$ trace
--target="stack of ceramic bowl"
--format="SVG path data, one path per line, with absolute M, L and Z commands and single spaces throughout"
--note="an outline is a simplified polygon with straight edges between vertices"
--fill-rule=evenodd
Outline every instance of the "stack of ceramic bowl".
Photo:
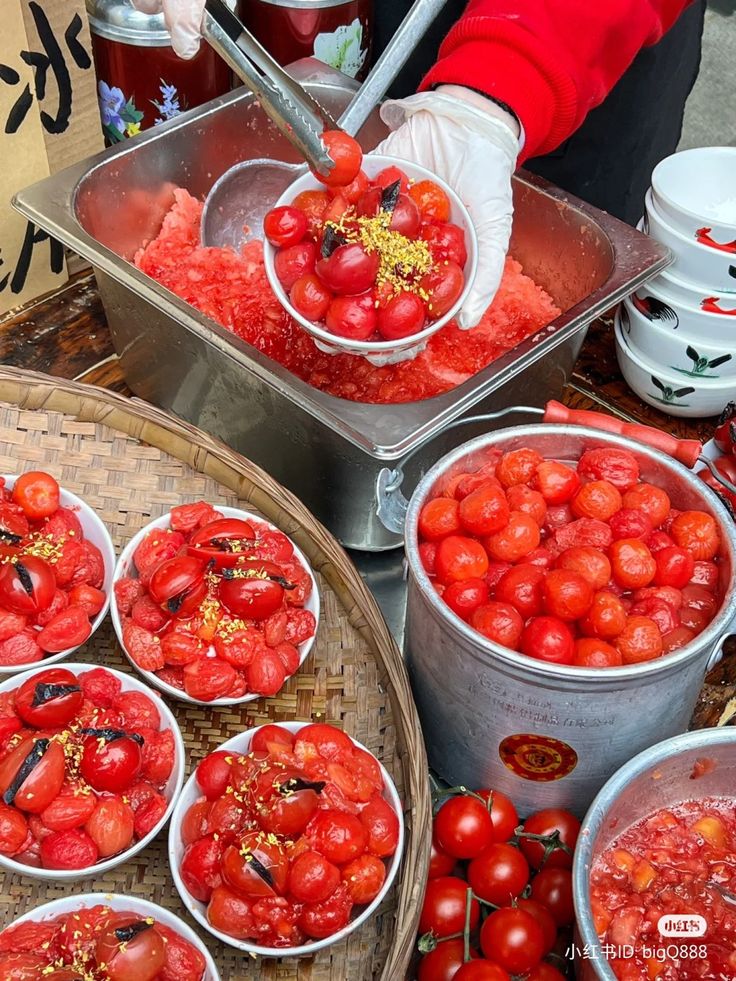
M 736 395 L 736 148 L 708 147 L 684 151 L 668 157 L 656 167 L 646 199 L 646 213 L 638 228 L 670 248 L 675 258 L 671 266 L 624 301 L 615 319 L 617 358 L 626 383 L 646 402 L 673 416 L 702 417 L 718 414 Z

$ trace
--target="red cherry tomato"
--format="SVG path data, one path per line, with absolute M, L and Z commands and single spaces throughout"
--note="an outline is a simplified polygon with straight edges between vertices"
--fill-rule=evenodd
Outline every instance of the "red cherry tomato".
M 200 762 L 196 770 L 196 777 L 198 785 L 208 800 L 212 801 L 224 795 L 231 778 L 233 756 L 226 751 L 216 751 L 211 753 Z
M 448 535 L 455 534 L 461 531 L 459 516 L 459 504 L 457 500 L 448 497 L 440 496 L 425 503 L 419 515 L 418 528 L 421 537 L 434 542 Z
M 334 864 L 341 865 L 353 860 L 365 851 L 367 840 L 367 833 L 360 819 L 353 814 L 331 809 L 319 810 L 307 828 L 307 836 L 317 851 Z
M 548 909 L 559 927 L 569 926 L 574 920 L 574 909 L 571 871 L 566 868 L 542 868 L 532 880 L 531 898 L 539 902 Z
M 90 636 L 92 630 L 87 613 L 82 607 L 69 605 L 66 609 L 62 609 L 51 618 L 36 637 L 38 645 L 45 651 L 49 653 L 61 652 L 80 645 Z
M 247 897 L 253 898 L 283 895 L 286 889 L 289 869 L 289 859 L 281 844 L 271 836 L 258 832 L 247 832 L 236 844 L 226 847 L 222 857 L 222 874 L 227 884 L 237 892 Z
M 496 790 L 482 789 L 477 792 L 487 803 L 493 827 L 492 838 L 493 842 L 506 842 L 512 837 L 520 822 L 516 809 L 512 801 L 506 795 Z
M 456 866 L 456 859 L 441 848 L 433 835 L 432 839 L 428 879 L 432 879 L 451 875 Z M 25 837 L 25 831 L 21 839 L 21 844 Z
M 444 584 L 472 579 L 483 578 L 488 568 L 488 557 L 482 545 L 475 539 L 459 535 L 449 535 L 441 540 L 438 546 L 436 558 L 436 573 L 439 580 Z
M 476 609 L 470 618 L 470 622 L 474 629 L 492 642 L 511 649 L 517 649 L 524 627 L 524 621 L 515 607 L 507 603 L 492 601 Z
M 375 305 L 373 293 L 369 291 L 358 296 L 339 296 L 334 298 L 330 304 L 325 317 L 325 323 L 327 330 L 338 336 L 360 341 L 370 339 L 377 329 L 378 315 Z
M 378 312 L 378 330 L 383 340 L 391 340 L 403 338 L 417 333 L 423 329 L 426 322 L 426 310 L 423 300 L 417 295 L 407 291 L 402 291 L 393 296 Z
M 5 803 L 32 814 L 40 814 L 58 795 L 63 784 L 66 770 L 64 752 L 60 743 L 51 741 L 46 737 L 38 736 L 26 739 L 0 761 L 0 795 Z
M 277 277 L 285 291 L 289 292 L 298 279 L 314 272 L 317 259 L 317 248 L 315 242 L 304 240 L 298 244 L 278 250 L 274 257 L 274 266 Z
M 555 808 L 548 808 L 532 814 L 523 824 L 524 833 L 549 838 L 548 843 L 521 836 L 520 845 L 522 851 L 533 868 L 572 868 L 573 853 L 580 829 L 580 821 L 568 811 Z
M 291 865 L 289 870 L 288 891 L 298 902 L 311 903 L 321 902 L 333 894 L 341 880 L 341 874 L 339 868 L 328 861 L 321 855 L 314 851 L 307 851 L 298 856 Z
M 154 924 L 127 914 L 119 914 L 111 919 L 109 927 L 100 935 L 95 948 L 95 956 L 98 963 L 105 964 L 110 981 L 154 981 L 163 969 L 166 959 L 166 945 Z
M 542 930 L 544 938 L 544 955 L 550 952 L 553 948 L 555 944 L 557 935 L 557 925 L 550 911 L 543 904 L 533 899 L 521 898 L 516 901 L 515 905 L 527 912 L 531 914 L 540 926 Z
M 424 219 L 430 219 L 436 222 L 447 222 L 450 217 L 450 201 L 443 189 L 432 180 L 421 180 L 410 186 L 408 191 L 409 195 L 418 207 Z
M 463 620 L 468 621 L 474 612 L 482 605 L 488 602 L 490 594 L 487 583 L 481 579 L 470 579 L 450 584 L 443 593 L 443 599 L 453 612 Z
M 38 673 L 24 682 L 17 691 L 15 697 L 15 710 L 27 725 L 37 728 L 61 728 L 71 721 L 81 708 L 84 698 L 78 679 L 72 672 L 64 669 L 50 669 Z
M 44 559 L 31 555 L 22 555 L 15 564 L 6 562 L 0 569 L 0 606 L 15 613 L 30 614 L 45 610 L 50 606 L 56 591 L 56 580 L 52 568 Z
M 96 791 L 112 793 L 122 793 L 135 782 L 141 770 L 142 762 L 141 744 L 136 738 L 118 729 L 90 729 L 81 731 L 85 736 L 80 764 L 80 774 Z
M 263 621 L 280 609 L 284 601 L 284 587 L 270 578 L 254 578 L 242 578 L 222 579 L 218 589 L 218 595 L 225 608 L 236 616 L 258 621 Z
M 298 244 L 306 236 L 308 224 L 306 216 L 303 211 L 293 206 L 286 205 L 271 209 L 265 216 L 263 226 L 265 236 L 270 243 L 277 247 L 286 247 Z
M 463 270 L 457 262 L 447 261 L 447 265 L 443 263 L 424 275 L 420 281 L 420 287 L 428 294 L 427 308 L 429 319 L 434 321 L 439 319 L 449 312 L 458 300 L 462 293 L 465 285 L 465 280 Z
M 528 656 L 539 660 L 560 664 L 572 664 L 574 659 L 574 637 L 566 623 L 554 617 L 543 616 L 530 619 L 525 626 L 520 639 L 520 650 Z
M 400 193 L 393 210 L 390 226 L 391 230 L 411 239 L 415 238 L 419 232 L 421 224 L 421 215 L 419 209 L 413 199 L 408 195 Z
M 198 529 L 191 535 L 187 547 L 188 554 L 198 557 L 203 563 L 214 562 L 216 569 L 234 565 L 245 555 L 250 554 L 256 543 L 256 533 L 252 524 L 246 520 L 235 518 L 220 518 L 209 522 Z
M 326 191 L 308 190 L 299 193 L 292 203 L 293 207 L 302 211 L 307 216 L 308 234 L 314 239 L 320 238 L 325 211 L 331 201 Z
M 56 480 L 50 475 L 44 472 L 30 471 L 19 476 L 14 485 L 11 496 L 14 503 L 20 506 L 26 516 L 32 520 L 38 520 L 49 517 L 57 511 L 60 505 L 60 489 Z
M 374 285 L 380 262 L 378 252 L 369 253 L 358 243 L 349 243 L 337 247 L 329 257 L 320 259 L 316 264 L 316 274 L 325 286 L 335 294 L 342 296 L 353 296 L 363 293 Z
M 289 298 L 292 305 L 301 315 L 311 321 L 318 322 L 324 319 L 333 297 L 331 292 L 326 288 L 316 274 L 309 274 L 299 278 L 292 287 L 289 294 Z
M 322 141 L 328 154 L 334 162 L 334 166 L 326 176 L 313 172 L 314 176 L 322 183 L 331 187 L 337 187 L 349 184 L 357 177 L 362 165 L 363 154 L 359 143 L 345 132 L 340 130 L 326 131 L 322 134 Z
M 432 254 L 437 260 L 455 262 L 460 268 L 464 267 L 467 260 L 467 250 L 465 242 L 465 235 L 462 229 L 455 224 L 447 222 L 425 225 L 421 228 L 420 237 L 428 242 Z
M 148 587 L 151 596 L 156 603 L 165 608 L 169 614 L 182 618 L 190 617 L 199 607 L 206 595 L 207 587 L 204 579 L 205 565 L 200 559 L 192 555 L 181 555 L 165 561 L 156 568 L 149 582 Z
M 434 834 L 440 847 L 448 854 L 458 859 L 470 859 L 481 855 L 493 841 L 493 825 L 487 804 L 468 794 L 450 797 L 440 808 L 434 820 Z
M 418 930 L 420 935 L 431 931 L 435 937 L 440 938 L 463 932 L 466 916 L 466 899 L 470 888 L 467 882 L 457 877 L 448 876 L 430 880 L 427 885 L 420 917 Z M 470 911 L 470 930 L 474 929 L 478 922 L 480 913 L 480 907 L 476 899 L 472 899 Z
M 429 953 L 420 959 L 417 969 L 417 981 L 454 981 L 458 972 L 464 964 L 464 944 L 462 938 L 452 938 L 440 943 Z M 471 957 L 474 958 L 478 955 L 471 951 Z
M 483 853 L 471 861 L 467 869 L 468 881 L 476 895 L 483 900 L 497 906 L 507 905 L 524 890 L 529 880 L 529 866 L 525 857 L 516 847 L 506 843 L 493 843 Z
M 453 977 L 453 981 L 511 981 L 510 976 L 506 971 L 497 964 L 485 959 L 478 959 L 465 962 Z
M 525 910 L 517 908 L 503 908 L 493 912 L 485 921 L 481 929 L 481 948 L 485 956 L 499 965 L 512 974 L 524 974 L 537 965 L 543 956 L 544 946 L 544 935 L 541 927 L 533 916 Z

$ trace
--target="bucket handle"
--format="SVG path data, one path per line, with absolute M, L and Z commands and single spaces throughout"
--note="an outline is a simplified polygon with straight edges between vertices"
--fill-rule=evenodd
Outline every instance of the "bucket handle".
M 512 406 L 490 414 L 466 417 L 452 422 L 439 431 L 435 436 L 461 426 L 482 422 L 491 422 L 510 414 L 523 413 L 540 416 L 544 422 L 585 426 L 605 432 L 621 435 L 654 448 L 676 460 L 690 469 L 701 459 L 702 445 L 697 439 L 681 439 L 656 428 L 628 422 L 596 411 L 572 409 L 552 399 L 544 407 Z M 387 530 L 395 534 L 402 534 L 409 502 L 400 490 L 406 465 L 425 445 L 426 441 L 408 454 L 393 468 L 382 468 L 377 476 L 375 496 L 377 516 Z

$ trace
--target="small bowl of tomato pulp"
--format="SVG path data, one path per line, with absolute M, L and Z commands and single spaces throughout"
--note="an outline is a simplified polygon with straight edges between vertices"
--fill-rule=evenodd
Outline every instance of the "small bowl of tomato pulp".
M 390 190 L 389 180 L 400 179 L 401 185 L 397 188 L 403 201 L 413 185 L 428 182 L 439 188 L 449 205 L 448 222 L 438 222 L 421 216 L 422 228 L 455 226 L 463 232 L 465 260 L 462 264 L 463 283 L 453 302 L 434 321 L 427 305 L 426 326 L 415 332 L 400 336 L 405 330 L 399 322 L 392 326 L 396 335 L 393 339 L 380 339 L 380 334 L 376 329 L 368 340 L 339 335 L 329 329 L 324 317 L 320 320 L 310 319 L 294 305 L 293 285 L 287 294 L 288 278 L 283 283 L 278 274 L 278 264 L 288 250 L 276 247 L 264 237 L 264 263 L 270 285 L 284 308 L 314 339 L 320 350 L 330 354 L 348 353 L 362 356 L 377 366 L 413 359 L 424 349 L 429 338 L 452 320 L 460 310 L 474 282 L 478 257 L 477 237 L 469 212 L 454 190 L 436 175 L 418 164 L 387 155 L 369 154 L 362 159 L 362 172 L 367 179 L 369 192 L 376 189 Z M 274 209 L 292 205 L 296 198 L 306 192 L 333 193 L 332 202 L 339 201 L 340 187 L 327 188 L 311 173 L 306 173 L 295 181 L 275 204 Z M 320 226 L 308 231 L 304 242 L 310 242 L 310 236 L 316 237 L 317 259 L 324 254 L 324 227 L 320 218 Z M 431 274 L 439 276 L 451 268 L 457 272 L 455 264 L 433 256 Z M 365 284 L 361 282 L 358 292 L 364 296 L 376 290 L 365 290 Z M 335 300 L 353 299 L 350 295 L 344 296 L 336 292 Z M 417 233 L 417 241 L 421 240 L 422 231 Z M 331 217 L 330 205 L 326 216 Z M 374 305 L 382 302 L 374 298 Z
M 32 909 L 17 918 L 0 933 L 0 976 L 5 977 L 3 958 L 8 957 L 7 969 L 14 967 L 36 970 L 35 954 L 41 962 L 47 958 L 44 954 L 46 941 L 53 938 L 53 925 L 58 922 L 60 930 L 73 916 L 75 926 L 84 921 L 84 930 L 95 936 L 97 923 L 104 923 L 105 910 L 114 914 L 132 914 L 132 918 L 139 918 L 157 932 L 161 926 L 166 949 L 164 969 L 167 977 L 178 977 L 185 981 L 220 981 L 220 975 L 208 949 L 192 928 L 170 910 L 138 897 L 106 893 L 90 893 L 63 897 Z M 150 953 L 150 944 L 139 943 L 121 947 L 118 959 L 127 953 L 123 963 L 116 965 L 116 977 L 140 981 L 144 974 L 142 957 Z M 13 964 L 13 957 L 21 963 Z M 95 916 L 88 916 L 95 909 Z
M 70 881 L 100 875 L 134 857 L 148 845 L 168 822 L 184 781 L 185 748 L 177 720 L 162 698 L 133 675 L 94 665 L 72 663 L 49 669 L 45 665 L 0 683 L 0 785 L 4 790 L 0 811 L 0 867 L 33 878 Z M 24 685 L 32 688 L 34 679 L 49 673 L 75 676 L 82 692 L 82 704 L 70 721 L 62 722 L 52 714 L 31 726 L 23 718 L 15 719 L 14 694 Z M 79 800 L 93 800 L 96 806 L 115 797 L 133 812 L 131 844 L 114 853 L 100 855 L 105 829 L 105 814 L 80 813 Z M 69 697 L 70 691 L 58 687 L 65 679 L 42 681 L 46 690 L 32 699 L 51 710 L 64 710 L 56 701 Z M 24 738 L 34 738 L 34 748 L 46 740 L 51 744 L 31 762 L 11 759 Z M 26 840 L 18 847 L 19 813 L 40 850 Z M 63 755 L 63 783 L 56 794 L 49 791 L 49 783 L 59 784 L 59 765 L 49 754 Z M 122 823 L 116 812 L 107 812 L 107 831 L 118 834 Z M 35 794 L 29 791 L 36 767 L 45 767 Z M 80 731 L 80 713 L 89 717 L 83 720 L 90 733 Z M 15 801 L 8 805 L 6 793 L 13 788 Z M 97 860 L 85 865 L 82 857 L 96 855 Z M 171 733 L 164 745 L 158 741 L 162 733 Z M 50 800 L 39 801 L 38 794 L 47 794 Z M 139 757 L 130 742 L 141 747 Z M 151 756 L 144 747 L 146 738 L 151 749 Z M 125 823 L 132 818 L 125 810 Z M 106 756 L 112 750 L 112 763 Z M 104 782 L 96 778 L 102 773 Z
M 190 821 L 190 808 L 205 800 L 204 792 L 198 781 L 197 771 L 193 772 L 180 795 L 173 814 L 169 834 L 169 860 L 175 884 L 183 902 L 200 925 L 219 940 L 252 956 L 287 957 L 307 956 L 341 941 L 372 916 L 384 899 L 393 884 L 401 862 L 405 833 L 401 801 L 393 781 L 384 766 L 373 757 L 380 770 L 383 786 L 382 798 L 395 813 L 398 823 L 398 831 L 394 850 L 390 857 L 383 859 L 385 866 L 385 878 L 379 892 L 372 901 L 363 906 L 353 904 L 352 911 L 359 910 L 344 927 L 317 939 L 313 939 L 296 946 L 268 946 L 234 936 L 214 927 L 208 917 L 208 902 L 195 899 L 185 883 L 182 873 L 182 863 L 187 850 L 183 838 L 183 826 Z M 211 756 L 221 756 L 224 752 L 236 759 L 251 753 L 253 740 L 259 732 L 277 729 L 286 730 L 293 738 L 312 724 L 300 722 L 282 722 L 275 725 L 260 726 L 244 732 L 221 744 Z M 354 749 L 371 757 L 370 751 L 348 736 Z M 343 742 L 346 736 L 339 730 L 326 724 L 321 729 L 334 728 L 338 738 Z M 282 837 L 264 833 L 264 837 L 278 842 Z M 218 839 L 219 835 L 215 833 L 198 840 Z M 232 898 L 248 906 L 253 900 Z M 330 810 L 318 809 L 317 814 L 329 814 Z M 219 801 L 231 799 L 227 792 Z M 293 840 L 292 845 L 300 846 L 299 840 Z M 286 902 L 292 903 L 287 890 Z M 339 754 L 331 762 L 339 763 Z M 233 910 L 232 919 L 238 918 Z M 220 802 L 213 800 L 215 807 Z
M 121 553 L 115 570 L 111 606 L 111 617 L 118 641 L 130 662 L 146 681 L 170 697 L 196 705 L 219 706 L 240 704 L 268 696 L 251 690 L 237 696 L 223 695 L 208 699 L 195 697 L 182 688 L 168 682 L 164 671 L 148 670 L 140 664 L 127 648 L 125 641 L 125 628 L 129 619 L 122 614 L 118 602 L 117 587 L 123 579 L 139 578 L 135 560 L 137 550 L 153 531 L 170 529 L 171 525 L 171 511 L 145 525 L 130 541 Z M 248 523 L 258 532 L 276 533 L 286 539 L 293 548 L 292 560 L 301 567 L 311 580 L 311 591 L 302 608 L 312 614 L 315 625 L 310 637 L 295 645 L 299 659 L 297 668 L 287 673 L 285 681 L 298 671 L 308 656 L 314 644 L 319 627 L 320 611 L 319 589 L 316 578 L 307 558 L 291 539 L 276 526 L 265 519 L 251 512 L 226 506 L 216 506 L 215 511 L 224 518 L 241 520 Z M 216 659 L 214 646 L 210 643 L 206 658 Z M 174 619 L 160 631 L 165 632 Z
M 55 479 L 46 473 L 38 472 L 37 478 L 46 478 L 51 484 L 51 491 L 58 496 L 58 508 L 45 518 L 35 517 L 37 501 L 29 500 L 23 502 L 31 534 L 18 545 L 23 552 L 29 544 L 33 554 L 49 564 L 53 573 L 57 561 L 56 553 L 67 544 L 73 544 L 73 536 L 61 528 L 77 521 L 81 527 L 85 541 L 91 543 L 98 564 L 101 558 L 104 569 L 99 590 L 93 589 L 94 593 L 104 592 L 95 608 L 98 612 L 88 614 L 89 632 L 84 640 L 59 651 L 43 652 L 41 658 L 33 643 L 34 656 L 26 660 L 12 658 L 12 664 L 2 657 L 2 644 L 16 644 L 19 637 L 41 629 L 41 625 L 33 625 L 31 615 L 25 628 L 16 627 L 11 633 L 2 632 L 0 644 L 0 677 L 13 675 L 36 665 L 48 666 L 67 658 L 89 640 L 103 622 L 109 609 L 115 563 L 115 549 L 109 532 L 97 513 L 79 497 L 56 483 Z M 63 584 L 50 584 L 58 593 L 63 591 L 68 605 L 78 605 L 73 591 L 77 580 L 83 585 L 84 574 L 82 558 L 72 580 Z M 50 522 L 55 522 L 53 540 L 48 540 L 50 557 L 45 558 L 42 539 Z M 3 489 L 11 494 L 21 475 L 2 475 Z M 64 623 L 57 620 L 54 628 L 58 642 L 64 642 Z M 55 594 L 50 608 L 42 611 L 50 616 L 57 608 L 57 598 Z M 79 624 L 70 617 L 67 628 L 73 632 L 79 631 Z M 4 609 L 2 588 L 0 588 L 0 610 Z M 2 547 L 8 548 L 8 539 L 3 536 Z M 63 614 L 66 608 L 58 606 L 58 612 Z M 3 518 L 0 514 L 0 528 L 4 528 Z M 69 520 L 59 518 L 63 515 L 71 515 Z M 30 496 L 34 491 L 33 487 L 28 489 Z

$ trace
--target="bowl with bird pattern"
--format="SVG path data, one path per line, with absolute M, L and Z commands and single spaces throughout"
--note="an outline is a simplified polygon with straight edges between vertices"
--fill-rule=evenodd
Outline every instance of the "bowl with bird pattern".
M 702 418 L 717 415 L 729 401 L 736 400 L 736 376 L 713 378 L 684 374 L 643 355 L 630 343 L 626 320 L 629 304 L 621 307 L 614 320 L 616 355 L 621 372 L 628 386 L 646 403 L 671 416 L 687 418 Z

